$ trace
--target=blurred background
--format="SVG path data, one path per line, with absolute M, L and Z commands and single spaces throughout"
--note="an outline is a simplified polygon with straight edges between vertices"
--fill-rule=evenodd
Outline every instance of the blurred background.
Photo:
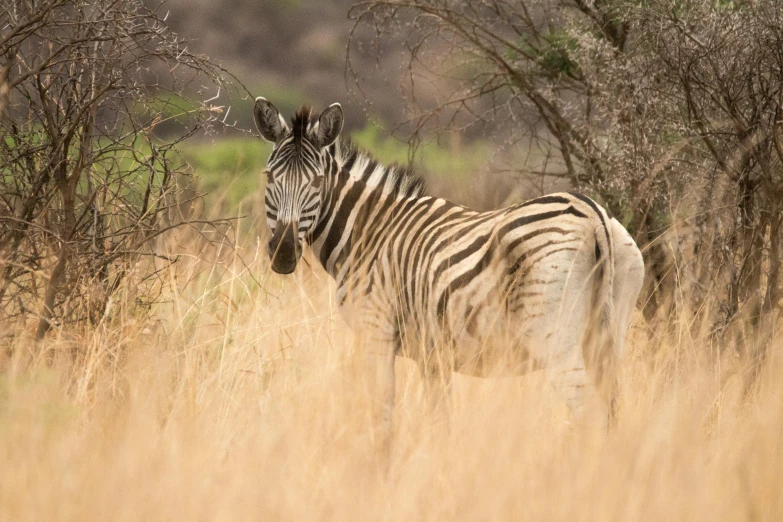
M 444 125 L 449 114 L 418 129 L 421 106 L 415 105 L 407 52 L 414 38 L 402 30 L 379 38 L 372 27 L 360 22 L 361 6 L 350 0 L 328 0 L 316 2 L 289 0 L 219 2 L 174 0 L 157 7 L 159 15 L 166 12 L 168 25 L 188 42 L 188 51 L 204 54 L 226 67 L 242 85 L 238 90 L 225 92 L 214 102 L 231 108 L 225 122 L 236 127 L 208 140 L 209 147 L 191 144 L 184 149 L 199 178 L 200 188 L 209 194 L 208 200 L 218 199 L 228 213 L 236 213 L 239 202 L 257 203 L 261 169 L 271 148 L 251 136 L 258 136 L 252 121 L 253 97 L 263 96 L 275 104 L 287 120 L 304 103 L 318 111 L 337 101 L 342 105 L 346 116 L 345 131 L 355 143 L 385 162 L 412 163 L 427 180 L 432 193 L 481 209 L 494 208 L 559 188 L 569 184 L 531 175 L 519 161 L 511 170 L 508 161 L 526 157 L 502 135 L 500 121 L 485 122 L 480 126 L 455 128 Z M 416 103 L 437 103 L 435 92 L 456 88 L 457 79 L 426 73 L 426 67 L 414 71 L 420 80 L 426 78 L 427 86 L 416 90 Z M 165 136 L 166 127 L 158 127 L 158 132 Z

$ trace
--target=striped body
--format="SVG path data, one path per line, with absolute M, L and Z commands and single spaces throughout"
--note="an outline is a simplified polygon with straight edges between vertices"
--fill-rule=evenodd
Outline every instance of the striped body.
M 319 132 L 319 122 L 307 116 L 294 121 L 294 133 L 281 139 L 269 160 L 269 169 L 279 172 L 278 187 L 267 188 L 267 217 L 275 236 L 281 236 L 283 226 L 296 231 L 298 240 L 309 244 L 325 269 L 337 281 L 337 295 L 348 321 L 384 361 L 393 360 L 394 354 L 412 357 L 425 371 L 435 359 L 450 369 L 475 375 L 520 374 L 535 368 L 546 368 L 554 386 L 572 408 L 579 411 L 588 396 L 594 394 L 604 361 L 618 358 L 632 310 L 640 291 L 643 274 L 641 254 L 625 229 L 592 200 L 579 194 L 557 193 L 499 210 L 481 213 L 423 193 L 423 184 L 399 166 L 384 167 L 346 142 L 334 141 L 322 148 L 298 145 L 298 165 L 315 165 L 317 197 L 300 187 L 309 184 L 299 168 L 285 165 L 293 159 L 293 135 L 308 136 Z M 280 220 L 285 202 L 300 202 L 285 209 L 285 219 Z M 287 197 L 281 185 L 288 183 Z

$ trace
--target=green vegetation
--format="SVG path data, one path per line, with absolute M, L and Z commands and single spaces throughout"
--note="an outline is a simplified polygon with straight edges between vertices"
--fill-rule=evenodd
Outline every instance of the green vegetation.
M 271 145 L 261 140 L 252 138 L 225 138 L 213 143 L 203 142 L 185 149 L 184 154 L 196 174 L 200 192 L 205 193 L 209 205 L 220 205 L 233 214 L 248 200 L 258 196 L 258 192 L 261 188 L 261 172 L 271 151 Z
M 240 211 L 240 206 L 258 196 L 258 192 L 263 188 L 261 172 L 271 151 L 271 145 L 261 140 L 247 137 L 221 139 L 214 142 L 204 142 L 189 145 L 182 152 L 196 174 L 200 192 L 205 193 L 208 207 L 221 206 L 221 211 L 233 215 Z M 414 157 L 414 165 L 420 172 L 440 177 L 465 178 L 478 170 L 480 164 L 488 158 L 488 147 L 483 143 L 472 143 L 464 146 L 459 150 L 452 150 L 431 140 L 421 144 Z M 387 135 L 381 126 L 372 122 L 360 130 L 350 134 L 353 142 L 383 163 L 409 164 L 409 150 L 407 145 Z
M 196 112 L 200 108 L 200 104 L 196 101 L 188 97 L 178 94 L 167 92 L 159 92 L 155 96 L 151 96 L 144 100 L 144 103 L 139 103 L 138 111 L 141 113 L 146 113 L 164 121 L 172 119 L 183 123 L 188 121 L 190 115 Z
M 579 66 L 572 58 L 572 53 L 580 48 L 577 39 L 565 30 L 553 30 L 542 36 L 540 41 L 533 43 L 525 36 L 520 37 L 517 45 L 527 55 L 533 58 L 547 75 L 556 76 L 563 74 L 572 76 L 578 73 Z M 521 58 L 516 51 L 510 50 L 508 54 L 509 59 L 516 60 Z
M 560 74 L 573 75 L 577 73 L 579 66 L 571 59 L 571 54 L 578 49 L 579 45 L 576 39 L 565 31 L 552 31 L 544 38 L 548 46 L 542 49 L 539 61 L 543 68 L 555 74 Z
M 417 169 L 434 176 L 457 178 L 463 178 L 475 173 L 478 168 L 488 157 L 488 147 L 482 142 L 475 142 L 463 146 L 455 145 L 448 147 L 441 145 L 435 140 L 426 140 L 420 144 L 415 152 L 413 164 Z M 409 164 L 409 146 L 388 135 L 376 121 L 370 121 L 364 128 L 351 134 L 352 139 L 356 145 L 365 150 L 384 163 L 396 162 L 402 164 Z
M 148 184 L 153 194 L 157 194 L 163 189 L 165 173 L 177 172 L 179 176 L 184 176 L 186 171 L 184 161 L 173 146 L 148 135 L 138 134 L 133 139 L 121 140 L 106 136 L 93 137 L 90 142 L 84 143 L 75 136 L 68 150 L 67 156 L 70 164 L 76 165 L 85 153 L 84 148 L 88 150 L 92 160 L 90 167 L 78 180 L 77 192 L 87 201 L 94 185 L 102 186 L 123 199 L 127 203 L 135 205 L 141 203 Z M 5 149 L 14 157 L 25 157 L 25 161 L 37 169 L 41 169 L 47 158 L 41 154 L 25 153 L 24 147 L 43 145 L 47 140 L 43 128 L 33 124 L 28 131 L 20 132 L 15 136 L 4 136 Z M 5 187 L 21 183 L 15 161 L 0 165 L 0 179 Z

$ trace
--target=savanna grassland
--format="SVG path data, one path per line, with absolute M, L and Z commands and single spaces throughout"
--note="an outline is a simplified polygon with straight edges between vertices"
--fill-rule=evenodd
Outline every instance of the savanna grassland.
M 783 4 L 777 0 L 614 0 L 370 1 L 4 0 L 0 15 L 0 521 L 169 520 L 439 521 L 783 520 L 783 90 Z M 344 133 L 383 162 L 398 161 L 426 167 L 431 193 L 480 209 L 495 208 L 559 189 L 585 190 L 626 226 L 643 251 L 648 275 L 619 366 L 617 416 L 608 431 L 573 418 L 539 373 L 500 380 L 454 376 L 448 411 L 436 406 L 413 364 L 398 358 L 393 441 L 385 455 L 371 419 L 375 404 L 360 376 L 363 332 L 349 332 L 333 297 L 333 282 L 307 251 L 293 276 L 278 276 L 269 269 L 261 171 L 270 150 L 251 131 L 255 96 L 275 102 L 287 118 L 303 102 L 319 110 L 338 100 L 347 111 Z
M 746 390 L 748 366 L 730 350 L 723 351 L 685 317 L 674 320 L 665 339 L 636 314 L 620 376 L 621 397 L 616 425 L 606 434 L 576 424 L 538 373 L 522 378 L 486 380 L 455 376 L 450 419 L 432 411 L 414 365 L 398 358 L 394 441 L 388 463 L 376 457 L 368 397 L 358 382 L 354 355 L 358 345 L 338 313 L 330 278 L 308 256 L 292 277 L 282 277 L 270 272 L 260 223 L 252 217 L 239 219 L 235 233 L 208 246 L 195 235 L 170 236 L 159 248 L 181 258 L 148 288 L 122 288 L 101 323 L 79 329 L 55 329 L 40 343 L 24 328 L 6 337 L 0 372 L 0 520 L 780 520 L 783 511 L 783 334 L 768 336 L 770 356 L 755 386 Z M 164 293 L 150 312 L 139 309 L 135 296 L 146 291 Z M 234 208 L 237 215 L 254 215 L 259 195 L 250 195 Z

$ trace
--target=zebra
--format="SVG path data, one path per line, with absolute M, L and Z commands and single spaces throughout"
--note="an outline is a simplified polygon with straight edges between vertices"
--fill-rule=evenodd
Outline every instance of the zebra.
M 584 414 L 586 402 L 596 397 L 607 420 L 612 393 L 611 364 L 620 357 L 630 317 L 641 290 L 644 273 L 642 254 L 625 228 L 593 200 L 579 193 L 555 193 L 494 211 L 480 212 L 425 193 L 424 183 L 409 169 L 395 164 L 385 166 L 341 136 L 344 111 L 335 103 L 316 116 L 307 105 L 299 109 L 288 124 L 272 103 L 259 96 L 254 105 L 254 119 L 262 138 L 274 144 L 266 166 L 265 208 L 267 222 L 272 234 L 267 247 L 273 272 L 290 275 L 295 269 L 305 243 L 336 282 L 337 300 L 348 324 L 365 338 L 372 391 L 378 393 L 384 430 L 389 431 L 394 400 L 394 358 L 401 355 L 415 360 L 428 380 L 454 371 L 477 376 L 494 376 L 498 371 L 516 375 L 543 368 L 552 384 L 576 417 Z

